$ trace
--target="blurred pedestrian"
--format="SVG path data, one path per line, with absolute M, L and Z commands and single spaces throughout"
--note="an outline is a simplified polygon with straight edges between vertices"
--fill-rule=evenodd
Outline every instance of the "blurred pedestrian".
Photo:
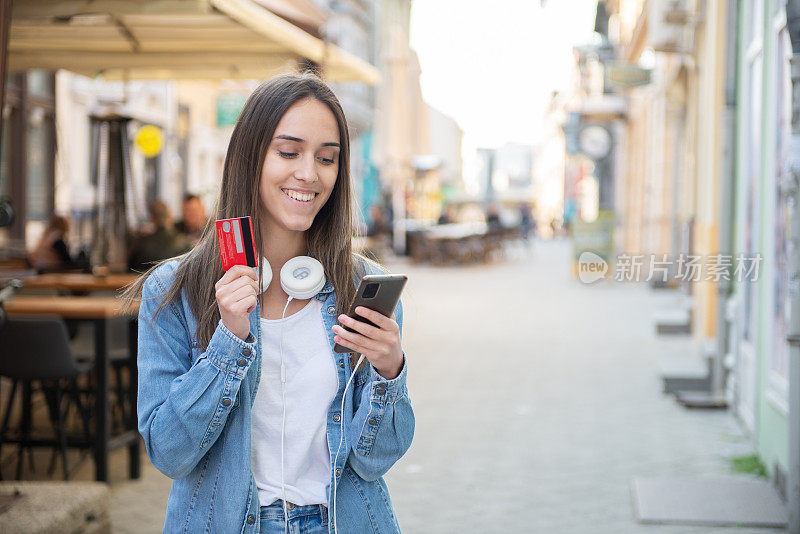
M 561 228 L 567 228 L 567 236 L 569 236 L 569 228 L 570 222 L 566 222 L 566 226 L 562 226 L 557 218 L 553 217 L 550 222 L 549 226 L 550 226 L 553 239 L 561 237 L 560 232 Z
M 85 262 L 77 262 L 71 255 L 66 241 L 69 230 L 69 220 L 63 216 L 53 215 L 49 220 L 37 245 L 29 255 L 31 266 L 40 273 L 82 269 L 86 267 Z
M 438 219 L 437 224 L 443 225 L 444 224 L 451 224 L 455 222 L 454 206 L 451 204 L 447 204 L 442 211 Z
M 199 196 L 192 194 L 187 194 L 184 198 L 182 206 L 182 219 L 175 224 L 175 229 L 180 232 L 188 234 L 193 246 L 199 241 L 207 222 L 205 207 Z
M 521 203 L 519 208 L 520 210 L 520 233 L 523 240 L 528 241 L 529 239 L 529 235 L 533 226 L 533 222 L 531 214 L 531 210 L 528 203 Z
M 370 221 L 367 227 L 367 236 L 372 237 L 377 237 L 391 233 L 391 228 L 385 209 L 380 205 L 376 204 L 369 207 Z
M 499 209 L 496 203 L 490 203 L 487 207 L 485 218 L 490 233 L 495 232 L 502 230 L 502 225 L 499 213 Z
M 128 266 L 130 270 L 140 272 L 147 270 L 156 262 L 177 256 L 189 251 L 192 246 L 191 241 L 187 235 L 178 231 L 174 227 L 171 213 L 167 205 L 162 200 L 155 200 L 149 205 L 150 222 L 153 230 L 135 239 L 130 249 Z

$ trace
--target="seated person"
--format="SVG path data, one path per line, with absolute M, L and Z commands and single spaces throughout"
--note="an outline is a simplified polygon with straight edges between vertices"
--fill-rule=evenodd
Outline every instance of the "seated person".
M 367 226 L 367 236 L 374 237 L 391 233 L 392 228 L 385 211 L 381 205 L 372 205 L 369 209 L 370 220 Z
M 455 210 L 453 204 L 448 204 L 442 211 L 437 221 L 437 224 L 442 225 L 447 224 L 451 224 L 456 222 Z
M 163 201 L 156 200 L 149 205 L 150 221 L 153 231 L 135 239 L 130 250 L 128 263 L 131 270 L 139 272 L 143 272 L 159 261 L 177 256 L 189 251 L 192 245 L 188 236 L 174 228 L 171 214 L 169 208 Z
M 201 199 L 197 195 L 187 194 L 184 198 L 182 208 L 183 218 L 175 224 L 175 229 L 188 235 L 193 245 L 199 241 L 206 224 L 207 220 L 204 206 Z
M 32 267 L 40 273 L 80 269 L 85 266 L 73 260 L 65 240 L 69 230 L 69 221 L 64 216 L 52 215 L 37 245 L 29 255 L 29 260 Z
M 501 220 L 498 206 L 494 203 L 490 203 L 487 208 L 486 213 L 486 221 L 489 233 L 497 232 L 503 229 L 503 225 Z

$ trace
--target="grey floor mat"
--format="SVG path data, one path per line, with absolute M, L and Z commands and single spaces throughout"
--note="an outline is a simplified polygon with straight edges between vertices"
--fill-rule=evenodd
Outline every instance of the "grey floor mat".
M 638 521 L 645 523 L 682 523 L 687 524 L 785 527 L 787 523 L 787 512 L 777 492 L 768 481 L 728 477 L 708 478 L 674 477 L 664 477 L 646 478 L 638 477 L 631 480 L 631 488 L 634 510 Z

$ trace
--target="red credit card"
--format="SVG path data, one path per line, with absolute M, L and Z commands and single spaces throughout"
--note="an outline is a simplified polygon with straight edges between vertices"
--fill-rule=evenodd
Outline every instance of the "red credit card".
M 217 220 L 216 227 L 223 269 L 225 272 L 235 265 L 246 265 L 252 267 L 258 267 L 251 216 Z

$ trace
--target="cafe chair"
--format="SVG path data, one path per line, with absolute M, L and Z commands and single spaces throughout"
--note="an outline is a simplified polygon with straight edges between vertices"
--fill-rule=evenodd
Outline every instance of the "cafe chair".
M 3 349 L 0 359 L 0 375 L 12 380 L 11 389 L 0 427 L 0 448 L 7 443 L 19 443 L 16 478 L 21 479 L 24 451 L 28 450 L 30 466 L 33 470 L 32 447 L 53 447 L 53 454 L 48 472 L 52 475 L 56 460 L 56 454 L 60 454 L 65 480 L 69 480 L 70 476 L 91 450 L 91 439 L 89 427 L 90 412 L 82 401 L 76 379 L 89 371 L 91 364 L 79 363 L 74 360 L 69 344 L 68 333 L 63 319 L 57 317 L 38 316 L 34 317 L 9 317 L 6 324 L 0 331 L 0 345 Z M 34 439 L 31 434 L 33 426 L 32 393 L 36 382 L 40 385 L 47 403 L 51 424 L 55 432 L 55 439 Z M 65 422 L 70 400 L 76 406 L 82 425 L 83 440 L 72 442 L 87 450 L 71 471 L 67 464 L 67 451 L 68 443 Z M 22 416 L 13 437 L 7 437 L 9 421 L 15 401 L 17 387 L 22 386 Z
M 132 384 L 130 365 L 136 365 L 136 358 L 130 359 L 130 353 L 129 336 L 137 334 L 130 331 L 128 323 L 121 321 L 112 321 L 108 326 L 108 340 L 107 356 L 110 366 L 110 393 L 112 393 L 110 400 L 110 420 L 112 433 L 122 432 L 131 428 L 136 428 L 135 419 L 136 406 L 130 406 L 129 400 L 129 388 L 136 388 L 138 384 Z M 94 366 L 95 356 L 91 329 L 81 329 L 77 336 L 71 336 L 71 344 L 75 359 L 79 362 Z M 91 396 L 95 394 L 95 389 L 91 386 L 82 390 Z M 91 379 L 90 384 L 95 382 Z

